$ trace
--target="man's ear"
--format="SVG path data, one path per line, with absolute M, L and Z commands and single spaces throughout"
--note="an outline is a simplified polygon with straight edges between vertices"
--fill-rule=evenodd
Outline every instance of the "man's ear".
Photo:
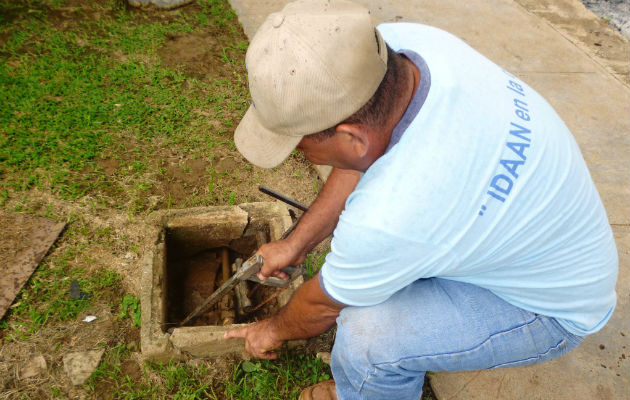
M 344 146 L 347 145 L 347 149 L 351 150 L 355 156 L 361 159 L 367 155 L 370 147 L 370 139 L 367 130 L 360 124 L 355 124 L 343 123 L 336 126 L 336 132 L 341 135 L 340 139 L 344 139 Z

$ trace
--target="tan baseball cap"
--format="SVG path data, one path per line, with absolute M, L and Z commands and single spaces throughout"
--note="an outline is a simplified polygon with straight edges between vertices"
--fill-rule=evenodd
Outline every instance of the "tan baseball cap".
M 288 4 L 279 12 L 270 14 L 255 35 L 247 51 L 246 58 L 250 91 L 253 102 L 235 131 L 235 144 L 242 155 L 255 165 L 266 168 L 277 166 L 292 152 L 303 136 L 327 129 L 341 122 L 359 110 L 375 93 L 386 71 L 387 61 L 387 51 L 385 43 L 376 29 L 367 9 L 354 3 L 343 0 L 300 0 Z

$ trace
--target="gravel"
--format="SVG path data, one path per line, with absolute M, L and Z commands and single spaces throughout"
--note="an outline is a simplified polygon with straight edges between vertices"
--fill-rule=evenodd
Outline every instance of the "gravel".
M 600 17 L 607 20 L 623 34 L 627 38 L 630 40 L 630 0 L 581 0 L 584 5 Z

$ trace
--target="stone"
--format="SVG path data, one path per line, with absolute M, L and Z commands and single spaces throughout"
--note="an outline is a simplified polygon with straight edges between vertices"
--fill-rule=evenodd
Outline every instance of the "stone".
M 186 5 L 195 1 L 196 0 L 127 0 L 129 4 L 134 7 L 138 7 L 142 8 L 147 7 L 154 7 L 160 9 L 168 10 Z
M 282 202 L 255 202 L 239 204 L 240 208 L 248 213 L 249 217 L 249 224 L 242 236 L 253 236 L 256 232 L 260 231 L 264 232 L 275 231 L 278 224 L 282 230 L 278 236 L 276 231 L 275 233 L 270 233 L 269 241 L 278 240 L 282 234 L 291 224 L 291 219 L 288 213 L 287 207 Z M 273 221 L 273 227 L 269 227 L 270 221 Z
M 32 357 L 28 360 L 26 364 L 19 374 L 20 379 L 26 379 L 34 377 L 39 375 L 43 373 L 47 370 L 47 363 L 45 359 L 42 355 L 38 355 Z
M 331 363 L 331 353 L 329 352 L 319 352 L 316 354 L 316 358 L 328 365 L 332 364 Z
M 98 365 L 104 352 L 104 348 L 99 350 L 94 350 L 69 353 L 63 356 L 63 365 L 65 373 L 70 379 L 73 385 L 80 385 L 85 383 L 89 378 Z
M 232 239 L 241 237 L 248 223 L 248 213 L 237 206 L 228 206 L 226 207 L 215 207 L 209 208 L 202 212 L 178 213 L 174 213 L 172 218 L 166 224 L 166 239 L 169 243 L 169 248 L 179 253 L 182 257 L 189 256 L 208 248 L 227 247 Z
M 186 354 L 195 357 L 215 357 L 228 354 L 239 353 L 244 350 L 244 339 L 237 338 L 228 340 L 224 338 L 224 334 L 229 330 L 246 326 L 246 324 L 235 324 L 224 326 L 209 326 L 189 327 L 175 328 L 170 338 L 173 347 Z

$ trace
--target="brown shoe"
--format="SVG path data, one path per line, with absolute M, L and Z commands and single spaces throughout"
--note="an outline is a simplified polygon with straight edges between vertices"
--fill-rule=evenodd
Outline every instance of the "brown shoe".
M 299 400 L 337 400 L 336 388 L 334 380 L 328 380 L 311 386 L 302 391 L 299 397 Z

